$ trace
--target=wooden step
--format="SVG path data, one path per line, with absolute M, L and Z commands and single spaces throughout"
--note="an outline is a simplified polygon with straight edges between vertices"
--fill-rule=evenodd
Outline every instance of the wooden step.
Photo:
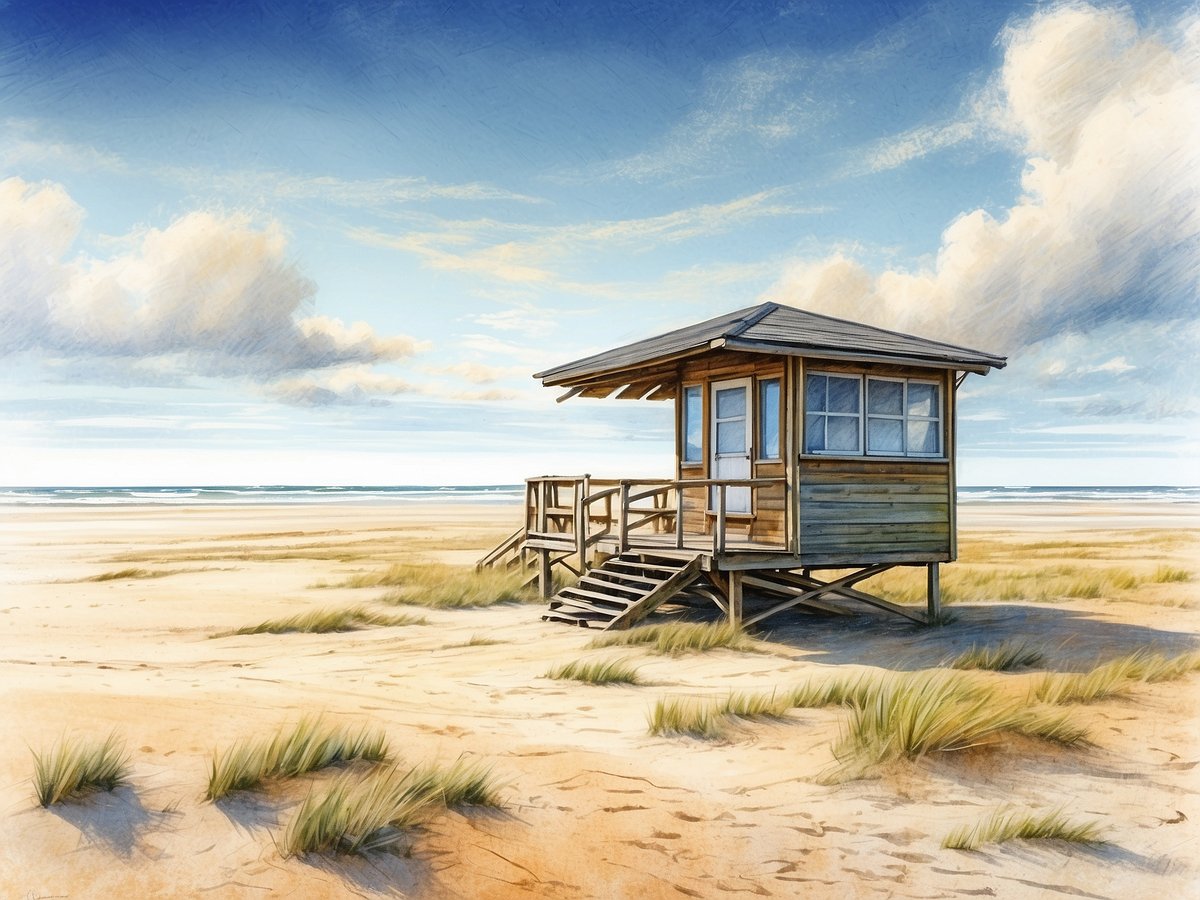
M 610 604 L 619 609 L 623 609 L 631 603 L 638 601 L 610 594 L 600 593 L 573 586 L 563 589 L 555 595 L 555 599 L 581 599 Z
M 661 581 L 649 586 L 641 585 L 633 585 L 616 580 L 607 580 L 595 574 L 590 574 L 580 579 L 577 585 L 586 587 L 590 589 L 598 589 L 602 594 L 611 591 L 618 591 L 631 594 L 631 599 L 639 599 L 654 590 Z

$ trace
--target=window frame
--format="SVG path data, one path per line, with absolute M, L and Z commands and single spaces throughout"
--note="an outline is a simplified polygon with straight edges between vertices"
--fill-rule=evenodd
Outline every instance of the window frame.
M 804 372 L 804 396 L 802 445 L 805 454 L 817 456 L 860 457 L 864 455 L 865 443 L 864 419 L 865 387 L 862 375 L 815 370 Z M 813 375 L 854 380 L 858 382 L 858 413 L 850 413 L 830 412 L 825 410 L 809 411 L 807 404 L 807 390 L 808 378 Z M 834 449 L 808 450 L 808 419 L 810 415 L 819 415 L 825 418 L 825 439 L 823 443 L 828 443 L 828 417 L 848 418 L 857 418 L 858 448 L 853 450 L 838 450 Z M 828 384 L 826 390 L 826 406 L 828 403 Z
M 803 456 L 824 457 L 946 461 L 948 457 L 945 439 L 946 391 L 944 382 L 935 378 L 916 376 L 879 375 L 868 373 L 850 373 L 816 369 L 805 369 L 802 392 L 803 405 L 801 445 Z M 836 377 L 857 380 L 859 384 L 859 407 L 858 420 L 859 450 L 807 450 L 808 440 L 809 416 L 816 415 L 824 417 L 827 426 L 829 416 L 853 418 L 853 414 L 809 410 L 807 400 L 807 385 L 810 376 Z M 868 407 L 869 397 L 869 384 L 871 380 L 902 383 L 901 412 L 899 416 L 888 414 L 871 414 Z M 868 448 L 869 422 L 871 418 L 900 421 L 903 447 L 901 451 L 873 451 Z M 910 416 L 908 409 L 908 392 L 910 383 L 923 384 L 933 387 L 935 394 L 935 416 Z M 933 423 L 938 449 L 934 452 L 908 451 L 908 427 L 910 420 Z
M 680 416 L 680 468 L 694 468 L 703 467 L 705 463 L 705 451 L 704 388 L 703 384 L 682 385 L 682 400 Z M 698 457 L 694 459 L 688 458 L 688 434 L 690 420 L 688 414 L 688 396 L 690 391 L 695 391 L 699 401 L 699 416 L 696 425 L 699 438 L 698 448 Z
M 928 378 L 914 377 L 905 379 L 903 399 L 903 430 L 905 450 L 903 455 L 907 458 L 944 459 L 946 455 L 944 444 L 944 405 L 943 400 L 944 388 L 942 382 Z M 908 449 L 908 427 L 910 420 L 931 422 L 936 424 L 934 431 L 937 438 L 937 448 L 935 452 L 913 452 Z M 936 416 L 910 416 L 908 408 L 909 398 L 908 388 L 910 383 L 926 384 L 934 387 L 936 412 Z
M 753 458 L 756 463 L 772 463 L 781 462 L 783 458 L 783 436 L 782 432 L 783 420 L 783 379 L 777 375 L 763 378 L 755 378 L 755 393 L 757 413 L 754 435 L 755 442 Z M 773 455 L 766 455 L 764 427 L 766 423 L 765 411 L 772 405 L 775 418 L 775 446 Z M 764 390 L 767 385 L 773 383 L 776 387 L 776 400 L 774 404 L 769 404 L 764 401 Z

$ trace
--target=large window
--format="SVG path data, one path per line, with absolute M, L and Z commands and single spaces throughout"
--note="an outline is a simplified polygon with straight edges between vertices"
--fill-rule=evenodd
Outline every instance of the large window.
M 701 386 L 689 386 L 684 388 L 683 425 L 684 446 L 682 459 L 684 463 L 699 463 L 703 461 L 703 395 Z
M 868 455 L 921 457 L 939 457 L 943 456 L 941 388 L 939 382 L 903 378 L 851 376 L 811 373 L 806 378 L 805 450 L 810 453 L 848 455 L 861 455 L 864 451 Z M 865 417 L 862 411 L 865 391 Z
M 770 460 L 780 459 L 779 415 L 780 411 L 780 379 L 762 379 L 758 382 L 759 410 L 757 452 L 759 459 Z

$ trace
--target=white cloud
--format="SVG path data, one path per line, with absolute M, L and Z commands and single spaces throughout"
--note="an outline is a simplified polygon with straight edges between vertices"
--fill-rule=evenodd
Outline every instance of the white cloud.
M 441 220 L 435 229 L 390 235 L 371 228 L 351 228 L 348 236 L 366 245 L 388 247 L 417 255 L 430 268 L 479 276 L 501 282 L 590 295 L 612 293 L 614 286 L 569 279 L 555 268 L 564 260 L 579 252 L 616 249 L 643 252 L 656 247 L 723 234 L 760 219 L 813 214 L 824 211 L 824 207 L 800 207 L 787 201 L 785 189 L 758 192 L 719 203 L 697 205 L 655 216 L 618 220 L 605 220 L 558 226 L 529 225 L 486 219 L 463 221 Z
M 913 160 L 964 142 L 976 137 L 979 132 L 978 124 L 973 120 L 967 119 L 932 125 L 923 125 L 879 141 L 865 151 L 863 159 L 852 164 L 843 174 L 876 173 L 899 167 Z
M 415 176 L 360 179 L 346 179 L 334 176 L 296 175 L 270 171 L 255 171 L 216 173 L 208 170 L 165 167 L 155 170 L 157 177 L 202 191 L 207 196 L 215 192 L 236 197 L 243 204 L 247 199 L 293 201 L 318 201 L 350 208 L 375 209 L 391 206 L 440 200 L 467 201 L 499 201 L 532 204 L 545 203 L 543 199 L 478 182 L 446 184 Z
M 876 275 L 845 254 L 793 263 L 766 296 L 808 308 L 1008 353 L 1057 332 L 1086 332 L 1108 321 L 1163 321 L 1195 317 L 1200 252 L 1200 27 L 1184 21 L 1172 33 L 1140 34 L 1130 12 L 1071 4 L 1049 8 L 1011 26 L 1004 34 L 1005 58 L 998 78 L 1000 107 L 986 114 L 1018 134 L 1029 152 L 1019 200 L 998 219 L 979 209 L 962 215 L 946 228 L 934 264 L 918 271 L 889 270 Z
M 83 221 L 83 211 L 58 184 L 31 184 L 12 177 L 0 183 L 0 353 L 36 349 L 56 359 L 109 361 L 123 359 L 134 367 L 148 360 L 166 361 L 165 370 L 268 380 L 282 373 L 403 359 L 422 347 L 408 336 L 378 336 L 368 325 L 319 316 L 303 316 L 317 289 L 287 257 L 286 239 L 278 224 L 259 227 L 243 214 L 189 213 L 162 229 L 146 229 L 123 240 L 126 250 L 108 259 L 68 255 Z

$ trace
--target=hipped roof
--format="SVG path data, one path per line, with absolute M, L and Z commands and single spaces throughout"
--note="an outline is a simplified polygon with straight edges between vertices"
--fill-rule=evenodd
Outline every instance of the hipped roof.
M 870 362 L 887 362 L 952 369 L 985 374 L 992 368 L 1004 368 L 1006 357 L 822 315 L 772 302 L 767 302 L 535 373 L 545 386 L 576 386 L 601 381 L 621 373 L 636 381 L 638 368 L 647 368 L 682 357 L 720 348 L 745 352 Z

